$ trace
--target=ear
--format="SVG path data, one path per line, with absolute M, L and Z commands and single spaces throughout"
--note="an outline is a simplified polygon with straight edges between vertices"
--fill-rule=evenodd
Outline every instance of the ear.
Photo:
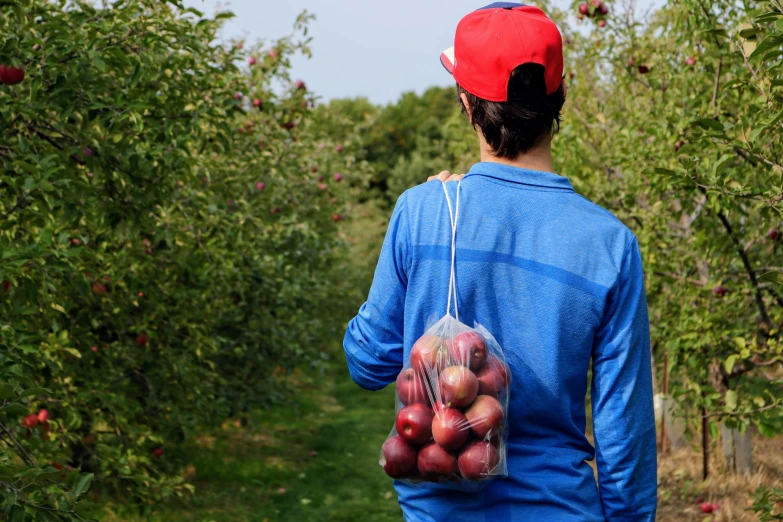
M 468 117 L 470 121 L 473 121 L 472 116 L 472 109 L 468 101 L 467 95 L 464 92 L 460 93 L 460 98 L 463 105 L 467 113 Z

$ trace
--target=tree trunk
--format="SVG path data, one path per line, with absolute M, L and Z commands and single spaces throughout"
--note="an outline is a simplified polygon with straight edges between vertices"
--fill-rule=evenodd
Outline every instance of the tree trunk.
M 731 472 L 743 475 L 748 474 L 752 474 L 753 470 L 752 457 L 752 445 L 749 431 L 747 429 L 744 433 L 740 433 L 739 430 L 726 427 L 725 424 L 721 423 L 721 435 L 722 447 L 728 468 Z

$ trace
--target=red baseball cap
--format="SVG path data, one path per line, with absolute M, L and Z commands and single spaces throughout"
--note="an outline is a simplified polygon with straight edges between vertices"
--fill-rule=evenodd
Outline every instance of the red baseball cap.
M 496 2 L 464 16 L 456 28 L 454 46 L 441 53 L 441 62 L 448 72 L 452 74 L 457 83 L 468 92 L 484 100 L 495 102 L 508 102 L 508 82 L 514 69 L 522 64 L 533 63 L 543 65 L 547 94 L 553 94 L 561 86 L 563 71 L 562 37 L 559 30 L 553 21 L 538 7 L 509 2 Z

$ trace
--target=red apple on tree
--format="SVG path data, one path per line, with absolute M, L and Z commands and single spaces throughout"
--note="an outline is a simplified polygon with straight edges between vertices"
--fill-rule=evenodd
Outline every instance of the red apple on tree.
M 490 395 L 497 398 L 508 384 L 508 369 L 503 362 L 491 356 L 486 365 L 479 370 L 476 374 L 479 384 L 479 394 L 486 395 Z
M 251 66 L 255 65 L 257 60 L 256 59 L 255 57 L 250 57 L 248 61 L 249 65 Z
M 39 421 L 38 419 L 38 415 L 34 413 L 31 414 L 25 417 L 23 423 L 25 427 L 29 429 L 34 428 L 38 425 Z
M 137 345 L 141 346 L 145 346 L 148 342 L 148 337 L 144 334 L 139 334 L 136 339 Z
M 607 15 L 609 11 L 609 9 L 607 5 L 603 3 L 601 3 L 598 7 L 598 11 L 599 11 L 601 15 Z
M 164 449 L 161 447 L 156 447 L 152 452 L 152 453 L 155 457 L 159 457 L 163 455 L 164 453 Z
M 642 65 L 638 66 L 638 72 L 641 74 L 646 74 L 648 73 L 650 69 L 645 65 Z
M 416 473 L 417 453 L 415 449 L 410 445 L 400 436 L 392 436 L 387 439 L 382 448 L 382 453 L 381 464 L 386 474 L 395 479 L 401 479 L 411 477 Z
M 712 293 L 718 297 L 722 297 L 726 294 L 726 290 L 723 286 L 719 285 L 712 289 Z
M 468 331 L 457 335 L 447 343 L 452 364 L 456 364 L 469 367 L 472 370 L 477 370 L 484 365 L 487 357 L 487 349 L 485 340 L 481 335 L 473 331 Z
M 335 173 L 333 178 L 336 182 L 340 182 L 343 178 L 343 174 L 339 173 Z
M 9 291 L 11 287 L 11 282 L 7 280 L 4 280 L 2 284 L 4 293 Z
M 598 23 L 598 27 L 602 28 L 606 26 L 607 24 L 606 20 L 600 20 Z
M 488 395 L 479 395 L 465 413 L 465 417 L 470 424 L 470 430 L 478 439 L 483 439 L 489 434 L 498 434 L 504 418 L 504 414 L 503 409 L 499 401 L 493 397 Z
M 47 422 L 49 418 L 49 414 L 48 410 L 44 409 L 41 409 L 37 415 L 38 422 L 45 423 Z
M 420 403 L 415 403 L 404 407 L 399 412 L 397 416 L 395 426 L 398 433 L 405 441 L 413 445 L 420 445 L 425 443 L 432 438 L 432 431 L 433 413 L 430 407 Z
M 499 454 L 495 446 L 488 442 L 484 441 L 475 441 L 464 448 L 461 452 L 458 458 L 458 467 L 463 477 L 469 480 L 477 480 L 490 475 L 498 465 L 499 461 Z
M 426 382 L 413 368 L 407 368 L 400 372 L 396 381 L 396 388 L 397 394 L 401 402 L 405 405 L 419 403 L 427 405 L 431 404 Z
M 450 451 L 458 449 L 466 443 L 470 432 L 467 419 L 460 411 L 454 408 L 440 406 L 434 417 L 432 427 L 432 434 L 435 442 L 443 448 Z
M 474 373 L 464 366 L 450 366 L 441 372 L 439 380 L 440 400 L 444 405 L 454 407 L 465 407 L 472 403 L 476 398 L 478 391 L 478 381 Z
M 339 153 L 343 152 L 344 148 L 344 147 L 342 144 L 338 144 L 336 147 L 336 151 Z
M 260 107 L 262 104 L 262 100 L 258 98 L 257 98 L 253 100 L 253 106 L 258 107 Z
M 780 231 L 775 228 L 771 228 L 767 234 L 767 237 L 771 240 L 775 241 L 779 239 L 780 239 L 781 235 Z
M 579 6 L 579 13 L 583 15 L 587 15 L 589 12 L 589 8 L 587 4 L 585 3 L 581 3 Z
M 693 57 L 687 57 L 685 61 L 686 65 L 693 67 L 695 65 L 696 61 L 697 60 Z
M 417 466 L 420 473 L 424 479 L 429 481 L 438 482 L 441 477 L 447 478 L 457 473 L 457 458 L 437 444 L 433 442 L 421 448 L 418 453 L 417 462 Z
M 95 294 L 100 295 L 106 295 L 107 293 L 107 287 L 104 285 L 96 282 L 92 285 L 92 289 Z
M 301 80 L 297 80 L 295 85 L 297 90 L 306 90 L 306 84 Z
M 19 83 L 23 81 L 25 77 L 25 71 L 23 67 L 18 67 L 8 66 L 4 64 L 0 66 L 0 83 L 8 85 L 14 85 Z
M 257 182 L 255 186 L 256 190 L 261 191 L 263 191 L 265 188 L 265 183 L 260 181 L 258 182 Z

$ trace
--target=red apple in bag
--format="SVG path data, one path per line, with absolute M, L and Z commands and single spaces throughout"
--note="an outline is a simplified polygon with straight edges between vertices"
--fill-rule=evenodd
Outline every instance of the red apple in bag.
M 397 416 L 395 426 L 399 435 L 407 442 L 413 445 L 420 445 L 429 441 L 432 437 L 432 430 L 433 412 L 429 407 L 423 404 L 418 403 L 409 405 L 401 409 Z
M 401 402 L 405 405 L 419 403 L 429 405 L 431 404 L 425 381 L 412 367 L 401 371 L 396 381 L 396 388 L 397 394 Z
M 420 473 L 425 480 L 436 482 L 442 477 L 448 478 L 452 475 L 456 474 L 458 469 L 456 457 L 441 447 L 436 443 L 430 443 L 419 450 L 417 461 L 417 466 Z
M 440 399 L 445 406 L 456 407 L 465 407 L 472 403 L 477 396 L 479 384 L 475 375 L 467 368 L 463 366 L 450 366 L 441 372 L 439 380 Z
M 470 480 L 477 480 L 490 475 L 497 466 L 499 462 L 499 455 L 498 451 L 493 445 L 488 442 L 482 441 L 477 441 L 470 444 L 463 449 L 458 458 L 458 466 L 461 473 L 464 478 Z
M 470 424 L 470 430 L 478 439 L 483 439 L 490 433 L 493 435 L 498 434 L 504 418 L 504 414 L 502 406 L 497 399 L 489 395 L 479 395 L 465 413 L 465 417 Z
M 420 373 L 426 375 L 429 370 L 436 368 L 440 371 L 446 366 L 448 357 L 448 352 L 444 344 L 439 337 L 431 335 L 424 335 L 414 344 L 411 350 L 410 359 L 411 367 Z
M 504 363 L 495 357 L 490 357 L 486 365 L 479 370 L 476 374 L 479 384 L 479 394 L 487 395 L 491 395 L 497 398 L 500 394 L 508 385 L 508 369 Z
M 467 420 L 463 414 L 457 409 L 441 406 L 435 415 L 432 426 L 432 432 L 435 442 L 444 449 L 449 450 L 455 450 L 460 448 L 467 440 L 470 432 Z
M 465 366 L 475 371 L 484 366 L 487 358 L 487 350 L 486 343 L 482 336 L 473 330 L 456 335 L 449 343 L 449 353 L 452 364 Z
M 416 472 L 417 458 L 417 454 L 415 449 L 398 436 L 392 436 L 386 440 L 382 448 L 382 456 L 381 463 L 386 474 L 393 478 L 398 479 L 407 478 L 413 476 Z

